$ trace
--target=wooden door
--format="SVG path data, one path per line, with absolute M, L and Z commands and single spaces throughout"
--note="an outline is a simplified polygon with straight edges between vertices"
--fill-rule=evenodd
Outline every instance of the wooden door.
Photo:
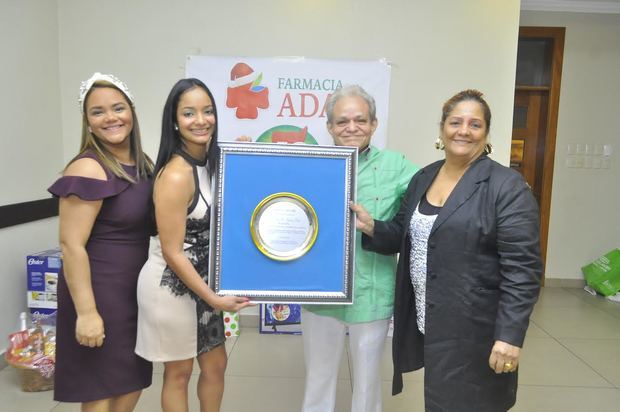
M 513 120 L 512 143 L 510 166 L 522 174 L 532 189 L 537 201 L 540 207 L 541 202 L 543 169 L 545 152 L 547 113 L 548 90 L 516 90 L 515 96 Z
M 561 27 L 520 27 L 515 86 L 515 108 L 513 126 L 513 141 L 514 155 L 511 160 L 512 167 L 520 171 L 532 188 L 540 208 L 540 242 L 543 261 L 546 260 L 550 208 L 556 140 L 565 30 Z

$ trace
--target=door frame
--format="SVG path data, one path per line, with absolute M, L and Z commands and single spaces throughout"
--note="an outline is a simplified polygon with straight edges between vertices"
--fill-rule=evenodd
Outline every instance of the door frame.
M 539 38 L 552 40 L 553 44 L 551 62 L 551 83 L 549 89 L 545 145 L 542 176 L 542 183 L 540 205 L 540 240 L 541 254 L 543 261 L 543 277 L 542 281 L 544 286 L 544 270 L 546 266 L 546 259 L 553 178 L 554 159 L 555 155 L 560 92 L 564 48 L 565 32 L 565 27 L 540 27 L 524 26 L 519 28 L 519 39 L 526 38 Z

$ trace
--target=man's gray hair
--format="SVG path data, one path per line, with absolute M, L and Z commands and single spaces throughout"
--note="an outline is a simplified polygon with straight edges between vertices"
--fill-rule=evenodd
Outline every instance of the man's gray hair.
M 368 104 L 370 120 L 372 122 L 376 121 L 376 106 L 374 98 L 370 95 L 359 85 L 347 85 L 335 91 L 330 97 L 326 106 L 327 123 L 331 124 L 333 120 L 333 113 L 334 107 L 338 100 L 343 97 L 361 97 Z

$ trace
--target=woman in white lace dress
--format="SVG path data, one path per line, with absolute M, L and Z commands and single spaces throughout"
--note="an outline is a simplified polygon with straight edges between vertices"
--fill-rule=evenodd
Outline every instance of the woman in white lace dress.
M 140 274 L 138 284 L 138 333 L 135 352 L 147 360 L 164 362 L 165 366 L 162 394 L 162 410 L 167 411 L 188 410 L 187 390 L 195 357 L 201 369 L 197 390 L 202 411 L 219 411 L 224 388 L 224 376 L 227 360 L 224 344 L 225 340 L 221 310 L 237 311 L 249 304 L 249 299 L 233 296 L 219 297 L 207 285 L 211 196 L 210 181 L 218 156 L 216 108 L 212 94 L 202 82 L 196 79 L 183 79 L 176 83 L 170 93 L 164 108 L 161 142 L 154 173 L 155 177 L 153 196 L 158 235 L 152 239 L 149 257 Z

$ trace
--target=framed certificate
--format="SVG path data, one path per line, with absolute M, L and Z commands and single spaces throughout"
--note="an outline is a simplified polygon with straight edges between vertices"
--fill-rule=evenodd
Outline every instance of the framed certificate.
M 348 203 L 354 202 L 357 166 L 357 149 L 353 147 L 251 143 L 220 143 L 219 167 L 215 174 L 214 191 L 211 220 L 209 272 L 209 284 L 218 295 L 248 296 L 254 302 L 277 303 L 352 304 L 355 230 L 355 220 Z

